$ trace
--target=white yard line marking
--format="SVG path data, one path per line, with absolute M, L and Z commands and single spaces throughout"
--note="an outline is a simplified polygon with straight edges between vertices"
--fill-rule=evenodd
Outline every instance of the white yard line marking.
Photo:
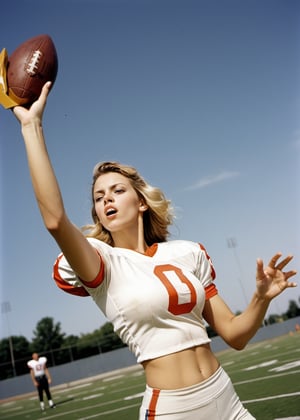
M 124 400 L 129 400 L 142 397 L 144 396 L 144 392 L 143 392 L 129 396 L 125 397 Z
M 295 416 L 297 417 L 291 417 L 279 418 L 273 420 L 300 420 L 300 416 Z
M 123 375 L 119 375 L 111 377 L 107 378 L 105 378 L 104 377 L 103 382 L 107 382 L 112 381 L 116 379 L 122 378 L 125 376 Z
M 95 394 L 82 398 L 82 400 L 87 400 L 97 398 L 104 395 L 103 393 L 98 393 L 100 394 Z
M 245 404 L 257 402 L 261 402 L 265 401 L 270 400 L 281 398 L 291 397 L 298 396 L 300 395 L 300 392 L 296 392 L 294 393 L 284 394 L 271 396 L 269 397 L 260 398 L 251 400 L 246 400 L 241 402 L 244 404 Z
M 86 417 L 81 418 L 78 420 L 88 420 L 93 418 L 102 416 L 117 412 L 123 411 L 127 409 L 135 407 L 141 405 L 139 404 L 132 404 L 134 405 L 129 405 L 125 407 L 121 407 L 117 409 L 111 410 L 104 412 L 93 415 Z
M 296 370 L 298 371 L 287 372 L 279 374 L 271 375 L 257 378 L 251 379 L 250 379 L 243 381 L 235 382 L 234 385 L 247 384 L 247 383 L 259 381 L 264 380 L 273 379 L 281 376 L 285 376 L 300 373 L 300 370 Z

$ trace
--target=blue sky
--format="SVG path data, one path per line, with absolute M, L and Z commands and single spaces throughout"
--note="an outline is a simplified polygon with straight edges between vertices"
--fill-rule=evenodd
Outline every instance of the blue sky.
M 80 226 L 90 222 L 90 190 L 92 169 L 98 161 L 116 160 L 136 166 L 149 183 L 162 188 L 175 207 L 177 218 L 172 229 L 172 238 L 193 240 L 204 244 L 215 265 L 219 292 L 233 311 L 242 310 L 254 291 L 256 258 L 261 256 L 266 262 L 277 251 L 294 254 L 293 268 L 299 269 L 300 251 L 299 192 L 300 160 L 299 85 L 300 3 L 295 0 L 72 0 L 39 1 L 35 0 L 12 0 L 5 5 L 5 15 L 14 17 L 2 20 L 0 28 L 1 49 L 5 47 L 10 55 L 23 40 L 42 33 L 48 33 L 56 45 L 59 58 L 59 69 L 57 79 L 49 98 L 44 120 L 48 148 L 60 183 L 67 211 L 71 219 Z M 93 331 L 107 321 L 90 299 L 70 296 L 58 290 L 52 279 L 52 265 L 59 251 L 55 243 L 43 227 L 33 194 L 19 127 L 11 112 L 0 108 L 1 184 L 1 302 L 9 302 L 11 311 L 1 315 L 0 339 L 11 334 L 32 338 L 37 322 L 45 316 L 53 317 L 55 322 L 60 322 L 64 333 L 77 335 Z M 268 314 L 286 312 L 290 299 L 298 301 L 300 293 L 299 287 L 287 291 L 271 304 Z M 233 249 L 228 247 L 228 238 L 234 238 L 237 246 Z

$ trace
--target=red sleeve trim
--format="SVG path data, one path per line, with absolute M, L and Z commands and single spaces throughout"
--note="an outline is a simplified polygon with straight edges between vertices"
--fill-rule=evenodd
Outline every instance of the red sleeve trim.
M 56 260 L 53 269 L 53 278 L 59 288 L 65 292 L 74 295 L 82 297 L 90 296 L 89 294 L 83 286 L 74 286 L 65 281 L 61 276 L 59 272 L 59 263 L 64 254 L 60 254 Z M 103 261 L 101 255 L 97 252 L 101 261 L 101 267 L 99 272 L 96 278 L 91 282 L 86 282 L 81 279 L 80 280 L 86 287 L 95 288 L 100 285 L 103 280 L 104 276 L 104 266 Z
M 65 292 L 74 295 L 84 297 L 89 296 L 88 292 L 81 286 L 76 286 L 76 287 L 63 280 L 59 273 L 59 263 L 61 259 L 63 256 L 63 254 L 60 254 L 56 260 L 53 269 L 53 278 L 59 288 Z
M 97 251 L 100 261 L 100 270 L 98 274 L 95 279 L 90 282 L 85 281 L 81 279 L 80 280 L 85 286 L 91 288 L 95 288 L 99 286 L 102 282 L 104 278 L 104 265 L 103 260 L 101 256 Z
M 215 279 L 216 277 L 216 273 L 212 263 L 212 261 L 205 248 L 202 244 L 199 243 L 199 245 L 202 251 L 204 251 L 206 257 L 210 264 L 211 268 L 211 275 L 212 279 Z
M 215 285 L 216 284 L 211 284 L 205 288 L 205 295 L 206 295 L 205 299 L 208 300 L 214 296 L 218 294 L 218 291 Z

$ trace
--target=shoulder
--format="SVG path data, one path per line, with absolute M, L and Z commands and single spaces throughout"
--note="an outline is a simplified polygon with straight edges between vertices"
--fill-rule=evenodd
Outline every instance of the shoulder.
M 204 246 L 197 242 L 186 240 L 171 240 L 173 241 L 163 242 L 158 244 L 158 248 L 161 250 L 166 249 L 168 249 L 181 252 L 189 252 L 200 253 L 204 251 L 202 250 L 205 250 Z
M 77 277 L 69 263 L 63 253 L 61 252 L 57 257 L 54 264 L 54 278 L 59 277 L 59 272 L 64 272 L 63 276 L 65 280 L 72 280 L 76 281 Z M 95 238 L 86 237 L 87 240 L 91 245 L 105 261 L 114 248 L 107 244 Z
M 163 243 L 160 243 L 158 247 L 160 256 L 164 255 L 165 256 L 175 258 L 179 261 L 194 267 L 195 272 L 197 276 L 202 278 L 206 277 L 210 277 L 215 280 L 216 275 L 211 258 L 210 258 L 204 245 L 199 242 L 190 241 L 186 240 L 175 240 L 167 242 Z
M 63 253 L 60 253 L 56 259 L 53 268 L 53 277 L 58 287 L 64 291 L 73 295 L 79 296 L 83 297 L 90 296 L 89 292 L 87 291 L 83 281 L 79 278 L 70 265 Z M 97 284 L 102 282 L 105 271 L 109 272 L 111 257 L 115 249 L 109 245 L 95 238 L 87 237 L 87 240 L 91 245 L 98 253 L 101 260 L 101 267 L 99 274 L 96 279 Z M 88 287 L 92 287 L 91 282 Z
M 36 362 L 33 360 L 31 360 L 27 362 L 27 366 L 30 368 L 33 368 Z
M 47 358 L 45 357 L 40 357 L 39 359 L 39 363 L 44 364 L 48 363 L 47 362 Z
M 172 240 L 174 241 L 163 242 L 158 244 L 157 251 L 155 255 L 156 259 L 160 259 L 164 258 L 174 260 L 181 261 L 193 266 L 197 266 L 204 257 L 204 252 L 202 249 L 200 244 L 196 242 L 185 240 Z
M 110 251 L 114 249 L 113 247 L 98 239 L 91 237 L 87 237 L 88 242 L 101 253 L 103 252 L 106 253 L 112 252 Z
M 201 257 L 203 257 L 209 260 L 210 260 L 210 256 L 208 254 L 205 246 L 200 242 L 191 241 L 187 240 L 173 240 L 175 241 L 171 241 L 164 243 L 158 245 L 160 246 L 164 244 L 165 244 L 170 247 L 177 250 L 184 252 L 190 252 Z

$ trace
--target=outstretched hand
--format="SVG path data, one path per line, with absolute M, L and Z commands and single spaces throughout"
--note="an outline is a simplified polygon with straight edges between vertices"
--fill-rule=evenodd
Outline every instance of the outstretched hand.
M 21 106 L 17 106 L 13 108 L 13 112 L 21 124 L 23 126 L 24 126 L 34 121 L 42 122 L 43 113 L 46 105 L 47 97 L 49 93 L 51 86 L 51 82 L 47 82 L 43 87 L 40 95 L 38 99 L 31 105 L 29 109 Z
M 261 298 L 270 300 L 272 299 L 281 293 L 287 288 L 296 287 L 297 283 L 288 281 L 291 277 L 297 274 L 297 271 L 293 270 L 287 271 L 282 271 L 289 263 L 293 258 L 293 256 L 288 256 L 280 262 L 279 260 L 282 255 L 281 253 L 278 253 L 273 256 L 268 265 L 265 268 L 261 259 L 257 259 L 257 272 L 256 277 L 257 295 Z

